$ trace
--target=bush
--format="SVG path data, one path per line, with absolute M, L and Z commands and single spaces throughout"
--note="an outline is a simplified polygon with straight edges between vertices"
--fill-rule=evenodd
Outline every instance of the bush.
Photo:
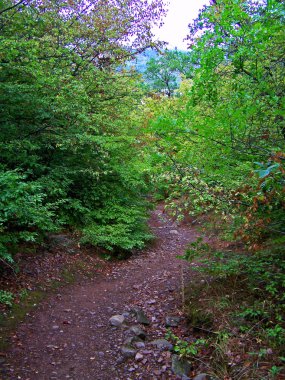
M 143 201 L 141 204 L 136 203 L 120 205 L 116 204 L 109 204 L 104 208 L 99 209 L 91 214 L 93 222 L 88 223 L 87 227 L 83 229 L 83 235 L 82 242 L 87 243 L 104 248 L 116 254 L 126 251 L 130 251 L 134 249 L 141 249 L 145 244 L 145 242 L 153 237 L 149 231 L 146 224 L 147 215 L 146 214 L 146 206 Z
M 16 171 L 6 171 L 2 170 L 0 173 L 0 230 L 1 234 L 0 239 L 0 259 L 6 262 L 12 263 L 13 259 L 11 253 L 15 245 L 20 242 L 36 242 L 39 237 L 41 232 L 48 231 L 54 231 L 57 227 L 53 220 L 55 215 L 50 204 L 45 204 L 45 195 L 42 190 L 41 186 L 34 182 L 26 182 L 27 176 L 23 175 Z
M 8 291 L 0 290 L 0 304 L 3 304 L 11 307 L 12 306 L 12 302 L 14 298 L 13 293 L 12 293 Z

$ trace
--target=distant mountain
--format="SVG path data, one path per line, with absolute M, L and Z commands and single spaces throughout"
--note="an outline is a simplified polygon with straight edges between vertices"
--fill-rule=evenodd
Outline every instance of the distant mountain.
M 148 49 L 144 52 L 139 54 L 131 61 L 127 63 L 127 68 L 132 68 L 132 67 L 138 72 L 142 74 L 146 71 L 146 67 L 147 63 L 151 58 L 155 58 L 159 56 L 158 52 L 152 49 Z

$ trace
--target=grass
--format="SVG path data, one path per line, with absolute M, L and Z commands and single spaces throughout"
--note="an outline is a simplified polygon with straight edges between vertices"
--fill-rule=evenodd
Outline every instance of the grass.
M 197 371 L 205 371 L 212 375 L 213 379 L 250 380 L 285 379 L 285 322 L 284 315 L 285 307 L 284 286 L 285 282 L 284 267 L 284 245 L 282 241 L 278 246 L 275 242 L 268 242 L 267 247 L 261 251 L 253 253 L 249 253 L 244 250 L 240 251 L 231 244 L 231 250 L 224 248 L 229 245 L 220 244 L 221 251 L 217 251 L 218 240 L 215 236 L 213 247 L 200 239 L 190 245 L 186 251 L 184 258 L 196 264 L 192 267 L 195 272 L 185 292 L 185 310 L 188 323 L 196 339 L 206 338 L 209 350 L 198 355 L 196 363 Z
M 188 287 L 186 291 L 186 301 L 185 310 L 188 323 L 196 339 L 206 338 L 211 349 L 207 354 L 198 358 L 197 365 L 201 367 L 201 361 L 208 364 L 200 369 L 212 375 L 214 379 L 229 379 L 233 380 L 248 379 L 281 379 L 281 373 L 284 373 L 284 363 L 282 359 L 284 341 L 281 337 L 281 331 L 277 329 L 274 337 L 269 337 L 264 324 L 264 316 L 256 312 L 256 316 L 247 320 L 242 314 L 242 310 L 251 310 L 255 297 L 246 286 L 239 287 L 240 283 L 235 279 L 208 278 L 206 282 L 196 281 L 205 278 L 205 274 L 198 274 Z M 278 342 L 278 331 L 280 339 Z
M 47 294 L 43 291 L 39 290 L 29 292 L 26 296 L 22 297 L 19 303 L 13 303 L 7 312 L 0 315 L 0 351 L 6 350 L 9 346 L 9 337 L 15 329 L 25 318 L 28 313 L 35 309 L 40 302 L 45 298 Z

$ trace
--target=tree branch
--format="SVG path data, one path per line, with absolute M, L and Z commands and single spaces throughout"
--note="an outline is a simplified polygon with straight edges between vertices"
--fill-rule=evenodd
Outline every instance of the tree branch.
M 20 5 L 24 3 L 25 0 L 20 0 L 19 2 L 9 7 L 7 7 L 7 8 L 0 11 L 0 15 L 3 13 L 13 9 Z

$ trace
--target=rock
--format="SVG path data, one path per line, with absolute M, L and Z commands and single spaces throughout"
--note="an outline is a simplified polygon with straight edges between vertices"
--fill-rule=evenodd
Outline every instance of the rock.
M 130 336 L 132 337 L 128 337 L 124 340 L 123 344 L 128 346 L 132 346 L 134 342 L 134 338 L 137 338 L 135 337 Z
M 137 348 L 144 348 L 145 346 L 145 345 L 142 341 L 138 336 L 130 336 L 125 339 L 123 344 L 127 346 L 133 346 Z
M 124 322 L 125 319 L 123 315 L 114 315 L 116 316 L 112 316 L 109 320 L 110 324 L 113 326 L 117 327 L 121 327 Z
M 136 325 L 132 326 L 126 331 L 126 334 L 139 337 L 140 339 L 144 340 L 146 339 L 146 335 L 145 331 L 138 326 L 134 326 Z
M 149 320 L 142 309 L 138 308 L 134 308 L 133 311 L 134 312 L 136 316 L 137 322 L 145 325 L 150 325 L 150 321 Z
M 156 347 L 161 350 L 168 349 L 166 350 L 171 350 L 173 349 L 173 345 L 171 343 L 164 339 L 158 339 L 156 340 L 151 342 L 151 344 L 156 346 Z
M 127 358 L 123 356 L 122 356 L 118 358 L 116 362 L 116 365 L 119 365 L 125 362 Z
M 144 356 L 140 353 L 137 353 L 135 356 L 135 360 L 138 361 L 139 361 L 143 360 Z
M 48 250 L 52 250 L 55 246 L 57 248 L 59 247 L 64 248 L 66 253 L 73 254 L 77 252 L 79 247 L 77 241 L 72 238 L 68 235 L 62 234 L 52 234 L 48 236 L 48 238 L 47 242 L 48 246 L 47 245 Z
M 173 373 L 179 376 L 188 376 L 188 375 L 191 370 L 191 363 L 187 360 L 182 358 L 180 359 L 178 355 L 173 355 L 172 358 L 172 369 Z
M 170 232 L 169 233 L 173 235 L 178 235 L 179 234 L 177 230 L 170 230 Z
M 168 327 L 177 327 L 180 321 L 180 318 L 175 316 L 167 316 L 166 319 L 165 326 Z
M 165 365 L 163 365 L 161 370 L 163 371 L 161 372 L 166 372 L 167 370 L 167 366 Z
M 211 380 L 211 378 L 208 374 L 204 373 L 202 373 L 196 376 L 195 377 L 193 380 Z
M 127 346 L 123 346 L 121 349 L 121 354 L 122 352 L 123 357 L 127 358 L 131 358 L 135 357 L 137 352 L 136 350 L 132 348 Z
M 141 349 L 145 348 L 145 343 L 141 342 L 142 341 L 138 341 L 134 343 L 134 345 L 137 349 Z
M 153 351 L 151 350 L 143 350 L 142 353 L 146 355 L 153 354 Z

